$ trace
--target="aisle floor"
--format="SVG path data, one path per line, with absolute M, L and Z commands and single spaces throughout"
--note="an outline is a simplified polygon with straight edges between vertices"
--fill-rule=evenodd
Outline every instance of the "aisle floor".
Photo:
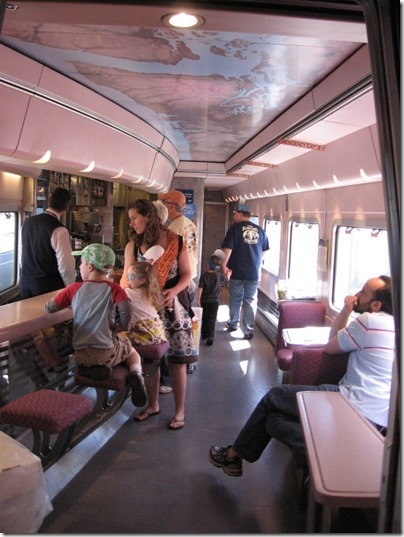
M 289 449 L 277 441 L 272 441 L 259 461 L 253 464 L 244 463 L 244 475 L 240 477 L 229 477 L 208 462 L 208 450 L 211 445 L 226 445 L 231 443 L 261 397 L 273 386 L 280 382 L 272 346 L 257 326 L 253 340 L 243 340 L 241 331 L 230 333 L 226 331 L 227 306 L 220 306 L 214 346 L 202 345 L 197 370 L 187 376 L 186 424 L 182 430 L 172 431 L 166 427 L 173 414 L 173 397 L 171 393 L 160 396 L 161 413 L 141 423 L 133 421 L 133 408 L 129 399 L 120 411 L 122 422 L 113 435 L 53 499 L 53 511 L 42 524 L 39 533 L 124 533 L 153 534 L 157 533 L 196 534 L 304 533 L 306 512 L 299 509 L 294 473 Z M 52 467 L 47 473 L 48 482 L 65 473 L 62 465 L 51 475 Z M 68 455 L 74 456 L 74 450 L 80 450 L 80 444 Z

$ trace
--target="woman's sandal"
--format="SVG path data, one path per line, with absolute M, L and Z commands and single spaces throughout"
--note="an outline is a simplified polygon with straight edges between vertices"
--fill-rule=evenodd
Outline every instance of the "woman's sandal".
M 168 428 L 172 430 L 178 430 L 183 428 L 185 424 L 185 418 L 181 419 L 178 419 L 172 418 L 171 422 L 168 424 Z
M 148 411 L 144 410 L 134 415 L 134 420 L 139 422 L 144 421 L 150 418 L 150 417 L 161 413 L 161 410 L 155 411 Z

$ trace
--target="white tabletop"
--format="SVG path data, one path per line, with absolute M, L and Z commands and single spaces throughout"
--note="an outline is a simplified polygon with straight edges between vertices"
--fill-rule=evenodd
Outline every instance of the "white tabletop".
M 378 506 L 381 486 L 384 439 L 374 426 L 339 392 L 308 391 L 298 393 L 297 398 L 301 424 L 303 429 L 315 500 L 320 503 L 333 506 L 358 507 L 374 508 Z
M 296 346 L 321 345 L 325 345 L 328 341 L 329 337 L 330 327 L 317 327 L 309 326 L 302 328 L 289 328 L 281 330 L 284 341 L 287 346 Z

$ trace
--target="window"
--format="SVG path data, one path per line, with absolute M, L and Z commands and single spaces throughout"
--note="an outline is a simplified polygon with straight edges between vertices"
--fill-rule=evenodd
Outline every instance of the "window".
M 318 287 L 317 270 L 318 251 L 319 241 L 319 225 L 315 223 L 303 222 L 297 222 L 295 221 L 290 223 L 289 232 L 289 240 L 290 248 L 289 253 L 288 294 L 289 298 L 316 297 L 319 293 Z
M 339 309 L 343 307 L 345 296 L 357 293 L 369 278 L 384 274 L 390 276 L 390 268 L 387 229 L 336 226 L 335 230 L 334 269 L 332 301 L 332 305 Z
M 16 212 L 0 212 L 0 293 L 16 284 L 17 262 L 17 227 L 18 217 Z
M 269 252 L 264 255 L 263 267 L 275 275 L 279 274 L 280 259 L 281 237 L 281 224 L 280 220 L 272 220 L 264 219 L 264 230 L 268 239 L 269 245 Z

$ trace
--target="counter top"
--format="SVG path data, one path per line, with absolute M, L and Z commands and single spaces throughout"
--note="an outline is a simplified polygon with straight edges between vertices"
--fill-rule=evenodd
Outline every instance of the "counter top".
M 51 314 L 44 311 L 45 304 L 54 296 L 56 295 L 58 291 L 52 291 L 52 292 L 27 299 L 0 306 L 0 342 L 17 340 L 25 336 L 27 336 L 45 327 L 54 325 L 72 319 L 72 311 L 70 307 Z

